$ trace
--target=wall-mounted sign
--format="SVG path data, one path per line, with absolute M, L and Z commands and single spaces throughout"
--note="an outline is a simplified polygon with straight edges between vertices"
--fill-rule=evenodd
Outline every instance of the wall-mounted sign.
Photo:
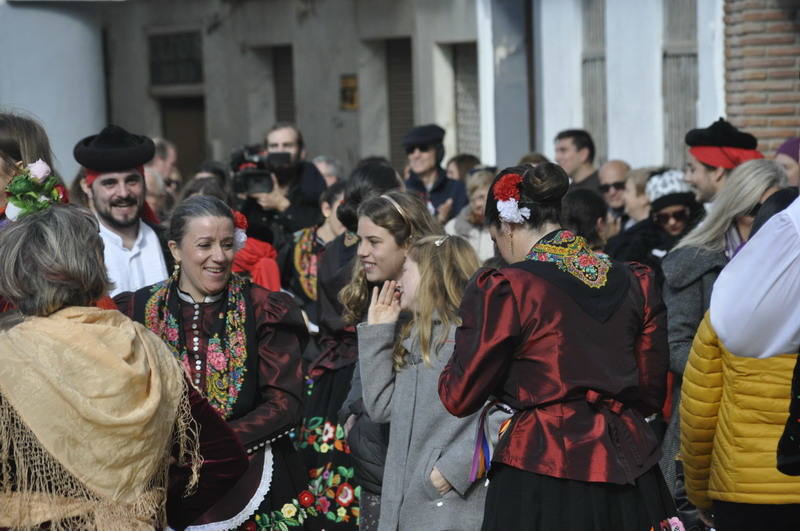
M 341 76 L 340 81 L 340 110 L 358 110 L 358 90 L 357 75 L 353 74 L 346 74 Z

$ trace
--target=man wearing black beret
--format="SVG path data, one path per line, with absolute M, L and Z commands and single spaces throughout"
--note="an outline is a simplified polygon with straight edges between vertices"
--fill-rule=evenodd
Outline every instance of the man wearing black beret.
M 722 118 L 706 128 L 691 129 L 685 136 L 685 141 L 688 147 L 688 159 L 685 179 L 695 188 L 698 201 L 704 203 L 711 202 L 724 185 L 728 173 L 744 162 L 764 157 L 757 149 L 757 139 L 751 134 L 741 131 Z
M 88 198 L 89 206 L 99 221 L 100 233 L 104 243 L 104 257 L 109 278 L 114 284 L 110 296 L 126 291 L 133 291 L 166 279 L 171 261 L 157 226 L 158 220 L 145 202 L 146 190 L 143 165 L 154 157 L 154 145 L 152 140 L 145 136 L 135 135 L 116 125 L 109 125 L 98 134 L 89 136 L 78 142 L 73 151 L 76 161 L 83 166 L 86 176 L 81 185 Z
M 402 142 L 408 157 L 410 175 L 405 184 L 408 190 L 421 195 L 442 225 L 463 209 L 468 203 L 467 193 L 463 182 L 449 179 L 441 165 L 444 155 L 443 140 L 445 133 L 444 129 L 434 124 L 413 127 L 405 136 Z

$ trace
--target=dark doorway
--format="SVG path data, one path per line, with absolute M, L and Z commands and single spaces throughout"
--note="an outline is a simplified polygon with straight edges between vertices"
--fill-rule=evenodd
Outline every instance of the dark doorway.
M 162 123 L 162 129 L 164 138 L 171 141 L 175 144 L 178 154 L 177 166 L 185 182 L 189 179 L 201 163 L 207 159 L 207 151 L 205 117 L 205 106 L 203 97 L 180 97 L 176 98 L 164 98 L 160 100 Z

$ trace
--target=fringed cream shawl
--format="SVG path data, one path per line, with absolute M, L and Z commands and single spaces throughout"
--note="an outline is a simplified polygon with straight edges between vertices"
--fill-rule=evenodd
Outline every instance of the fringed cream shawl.
M 192 464 L 192 486 L 196 485 L 199 465 L 197 430 L 190 413 L 183 371 L 159 338 L 118 312 L 94 308 L 70 307 L 45 318 L 30 316 L 0 333 L 0 528 L 33 529 L 46 522 L 53 529 L 148 529 L 165 524 L 167 475 L 173 444 L 180 444 L 180 462 Z

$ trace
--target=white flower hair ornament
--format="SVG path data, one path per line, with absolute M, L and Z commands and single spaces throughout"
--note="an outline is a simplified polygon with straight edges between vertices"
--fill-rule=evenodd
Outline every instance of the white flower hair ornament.
M 497 201 L 497 207 L 500 220 L 507 223 L 521 224 L 530 218 L 531 212 L 528 207 L 519 208 L 519 203 L 521 196 L 519 189 L 523 177 L 520 174 L 510 173 L 505 175 L 494 184 L 493 191 L 494 196 Z
M 237 251 L 241 249 L 245 246 L 247 239 L 246 231 L 248 226 L 247 218 L 240 211 L 233 210 L 234 222 L 234 249 Z
M 53 203 L 65 201 L 63 188 L 52 174 L 51 170 L 47 163 L 40 159 L 24 168 L 20 167 L 20 171 L 14 176 L 6 187 L 7 205 L 4 213 L 9 220 L 15 221 L 24 216 L 50 207 Z

